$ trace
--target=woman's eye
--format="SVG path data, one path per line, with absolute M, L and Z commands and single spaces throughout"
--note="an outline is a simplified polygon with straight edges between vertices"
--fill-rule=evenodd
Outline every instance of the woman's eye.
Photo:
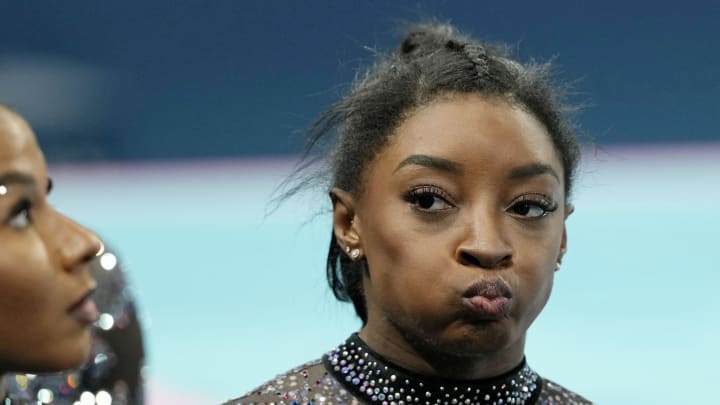
M 519 201 L 512 205 L 509 210 L 513 214 L 526 218 L 538 218 L 543 217 L 556 210 L 558 205 L 548 201 L 522 200 L 524 201 Z
M 526 217 L 530 217 L 532 218 L 544 216 L 548 213 L 545 209 L 536 205 L 529 203 L 520 203 L 512 206 L 512 211 L 516 214 Z
M 441 193 L 433 189 L 422 188 L 422 189 L 413 190 L 406 196 L 406 200 L 417 208 L 423 211 L 440 211 L 453 208 L 453 205 L 448 202 L 447 199 L 440 195 Z
M 13 214 L 9 217 L 8 224 L 12 227 L 18 229 L 23 229 L 28 227 L 31 223 L 30 210 L 31 206 L 29 202 L 23 201 L 17 208 L 13 210 Z

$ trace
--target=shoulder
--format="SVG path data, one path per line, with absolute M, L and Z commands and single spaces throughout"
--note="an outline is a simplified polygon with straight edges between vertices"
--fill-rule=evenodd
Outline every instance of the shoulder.
M 560 385 L 549 379 L 543 378 L 542 389 L 537 402 L 538 405 L 594 405 L 594 402 L 590 401 L 578 394 Z
M 321 358 L 294 368 L 287 372 L 279 375 L 273 379 L 252 390 L 243 396 L 227 402 L 223 405 L 276 404 L 301 404 L 314 403 L 337 404 L 361 404 L 344 389 L 341 384 L 326 371 Z

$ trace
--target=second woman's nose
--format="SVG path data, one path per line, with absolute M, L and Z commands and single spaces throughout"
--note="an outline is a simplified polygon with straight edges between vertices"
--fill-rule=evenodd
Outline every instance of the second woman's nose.
M 62 237 L 58 238 L 61 245 L 59 250 L 61 255 L 63 268 L 67 271 L 71 271 L 88 262 L 94 258 L 102 248 L 102 244 L 100 240 L 94 233 L 68 218 L 58 213 L 61 225 L 59 231 L 62 232 Z

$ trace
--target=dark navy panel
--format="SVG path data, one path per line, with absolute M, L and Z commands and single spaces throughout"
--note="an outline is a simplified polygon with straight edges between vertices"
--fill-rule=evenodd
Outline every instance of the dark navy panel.
M 717 128 L 720 114 L 720 44 L 720 6 L 709 2 L 628 2 L 344 1 L 200 1 L 48 2 L 19 0 L 0 3 L 0 102 L 9 103 L 29 118 L 51 160 L 87 160 L 203 158 L 297 153 L 301 145 L 301 132 L 313 117 L 346 89 L 356 69 L 372 60 L 372 49 L 390 49 L 396 44 L 402 23 L 432 18 L 446 20 L 479 37 L 512 44 L 522 59 L 557 57 L 559 78 L 576 82 L 574 101 L 588 106 L 578 118 L 584 129 L 602 143 L 713 141 L 720 139 Z

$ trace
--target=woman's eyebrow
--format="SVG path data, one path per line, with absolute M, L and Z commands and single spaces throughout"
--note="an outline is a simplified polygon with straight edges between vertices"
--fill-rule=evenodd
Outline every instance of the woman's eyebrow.
M 5 173 L 0 174 L 0 185 L 18 184 L 30 186 L 35 186 L 36 182 L 34 178 L 30 175 L 25 173 L 14 171 L 10 171 Z
M 518 179 L 525 179 L 525 178 L 548 174 L 555 178 L 560 183 L 560 177 L 551 166 L 543 163 L 536 162 L 525 165 L 515 167 L 510 170 L 508 177 L 513 180 Z
M 455 174 L 462 174 L 464 171 L 462 164 L 446 159 L 429 155 L 415 154 L 416 155 L 411 155 L 402 161 L 397 167 L 394 172 L 396 172 L 404 166 L 413 165 L 417 165 Z

